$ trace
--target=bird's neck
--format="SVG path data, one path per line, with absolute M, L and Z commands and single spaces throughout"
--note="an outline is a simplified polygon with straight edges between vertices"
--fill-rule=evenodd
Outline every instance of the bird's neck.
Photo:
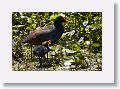
M 63 23 L 58 22 L 54 22 L 54 26 L 57 28 L 63 27 L 62 24 Z

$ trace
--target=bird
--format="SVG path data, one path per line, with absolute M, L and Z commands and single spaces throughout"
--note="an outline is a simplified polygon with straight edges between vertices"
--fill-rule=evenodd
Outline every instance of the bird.
M 47 52 L 48 53 L 50 49 L 48 43 L 48 41 L 45 42 L 41 44 L 43 45 L 37 45 L 33 50 L 33 54 L 39 57 L 39 64 L 41 65 L 37 66 L 41 68 L 42 66 L 42 61 L 41 63 L 43 56 L 44 58 L 45 54 L 47 54 L 47 58 L 48 60 L 48 56 Z
M 64 31 L 64 26 L 63 28 L 62 22 L 66 22 L 65 17 L 63 14 L 55 18 L 54 23 L 53 25 L 42 27 L 38 27 L 33 31 L 26 37 L 25 36 L 24 43 L 28 43 L 32 45 L 39 45 L 43 43 L 41 42 L 47 41 L 51 42 L 51 45 L 55 44 L 55 43 L 62 35 Z

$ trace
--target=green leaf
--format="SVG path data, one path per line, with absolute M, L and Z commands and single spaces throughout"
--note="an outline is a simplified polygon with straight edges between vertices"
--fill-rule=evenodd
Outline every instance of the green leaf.
M 27 21 L 28 23 L 32 23 L 32 19 L 30 18 L 28 18 Z
M 37 17 L 34 15 L 32 16 L 30 17 L 34 19 Z
M 93 44 L 92 45 L 92 46 L 97 47 L 101 46 L 100 45 L 99 43 L 95 43 Z
M 36 24 L 32 24 L 33 29 L 37 28 L 36 27 Z
M 26 30 L 30 30 L 32 28 L 28 27 L 27 26 Z

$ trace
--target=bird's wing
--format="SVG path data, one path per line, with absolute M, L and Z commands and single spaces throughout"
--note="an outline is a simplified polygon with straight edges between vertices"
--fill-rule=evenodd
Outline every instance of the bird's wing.
M 54 29 L 54 25 L 50 25 L 50 26 L 38 27 L 37 26 L 36 30 L 53 30 Z
M 35 33 L 36 37 L 37 36 L 43 35 L 49 33 L 54 30 L 54 26 L 52 25 L 48 26 L 46 26 L 39 28 L 41 27 L 36 28 Z
M 36 39 L 37 37 L 41 38 L 39 37 L 47 34 L 51 32 L 52 31 L 52 27 L 50 26 L 48 27 L 43 27 L 39 28 L 41 27 L 36 28 L 36 30 L 35 30 L 28 35 L 25 39 L 24 42 L 25 42 Z

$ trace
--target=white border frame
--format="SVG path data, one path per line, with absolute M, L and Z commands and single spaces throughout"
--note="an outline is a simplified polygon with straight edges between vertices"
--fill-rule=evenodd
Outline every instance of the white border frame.
M 2 0 L 0 4 L 1 8 L 0 9 L 1 13 L 0 20 L 1 29 L 0 36 L 1 43 L 0 50 L 1 48 L 0 57 L 0 61 L 1 59 L 0 66 L 0 72 L 1 70 L 0 78 L 0 82 L 7 83 L 114 83 L 114 5 L 113 0 L 41 0 L 43 1 L 37 0 Z M 103 41 L 102 48 L 102 71 L 12 71 L 12 65 L 11 63 L 12 59 L 11 55 L 12 55 L 12 29 L 12 24 L 11 26 L 12 20 L 11 22 L 12 16 L 12 12 L 17 12 L 15 11 L 24 12 L 24 11 L 31 12 L 45 12 L 54 11 L 59 12 L 57 11 L 68 12 L 102 12 L 102 43 Z

